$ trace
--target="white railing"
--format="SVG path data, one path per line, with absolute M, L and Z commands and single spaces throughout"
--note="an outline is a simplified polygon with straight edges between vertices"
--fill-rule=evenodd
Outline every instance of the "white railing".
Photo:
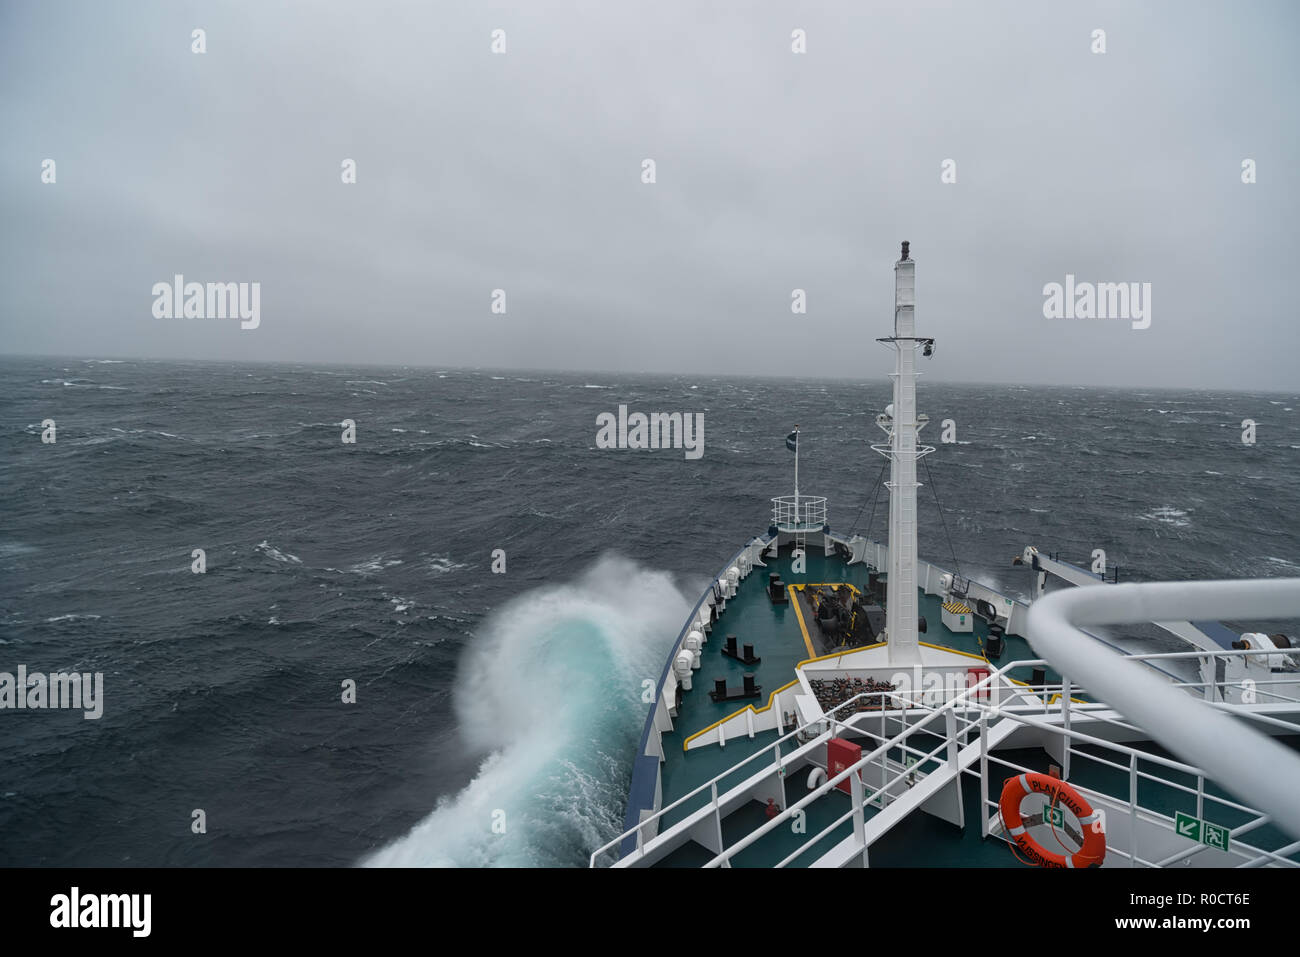
M 1165 812 L 1142 805 L 1138 799 L 1138 780 L 1147 780 L 1197 797 L 1197 817 L 1203 816 L 1206 801 L 1253 817 L 1230 831 L 1238 856 L 1249 856 L 1242 866 L 1274 865 L 1300 867 L 1289 855 L 1300 849 L 1300 841 L 1272 851 L 1244 843 L 1239 836 L 1274 822 L 1298 834 L 1271 813 L 1211 794 L 1207 789 L 1209 778 L 1203 769 L 1070 728 L 1070 714 L 1082 712 L 1101 723 L 1133 728 L 1107 704 L 1071 702 L 1071 695 L 1088 693 L 1069 681 L 1018 689 L 1022 692 L 1036 692 L 1037 706 L 1021 707 L 993 704 L 976 699 L 981 689 L 1013 668 L 1049 665 L 1048 660 L 1014 661 L 892 737 L 802 799 L 714 856 L 705 866 L 729 866 L 733 858 L 847 779 L 852 789 L 851 808 L 817 834 L 811 836 L 775 866 L 785 867 L 851 818 L 860 844 L 852 851 L 865 853 L 871 841 L 865 838 L 865 812 L 873 803 L 882 809 L 902 796 L 890 794 L 904 779 L 943 772 L 945 767 L 926 772 L 925 761 L 945 761 L 952 773 L 941 785 L 958 776 L 957 751 L 972 730 L 978 731 L 978 772 L 981 782 L 982 835 L 990 835 L 990 808 L 997 809 L 997 802 L 989 798 L 989 763 L 1000 764 L 1020 772 L 1032 770 L 993 756 L 988 741 L 988 722 L 994 718 L 1062 737 L 1065 742 L 1065 776 L 1068 780 L 1071 756 L 1127 771 L 1130 780 L 1127 797 L 1079 788 L 1083 793 L 1123 804 L 1130 820 L 1128 849 L 1110 845 L 1107 852 L 1128 859 L 1131 865 L 1166 866 L 1210 849 L 1195 845 L 1158 861 L 1144 860 L 1138 853 L 1138 820 L 1173 832 L 1174 823 Z M 1202 702 L 1183 691 L 1176 691 L 1196 707 L 1237 716 L 1280 727 L 1292 734 L 1300 732 L 1300 724 L 1249 711 L 1247 706 Z M 864 793 L 866 784 L 859 772 L 869 764 L 881 764 L 882 784 L 870 794 Z M 892 749 L 916 757 L 915 765 L 888 774 L 887 757 Z M 1106 749 L 1124 758 L 1123 765 L 1074 748 L 1076 743 Z M 908 739 L 919 733 L 942 738 L 929 752 L 909 746 Z M 1191 657 L 1225 657 L 1259 654 L 1258 650 L 1187 653 Z M 1139 761 L 1167 769 L 1169 776 L 1140 770 Z M 885 710 L 869 714 L 901 720 L 902 712 Z M 926 728 L 941 715 L 946 719 L 943 731 Z M 1173 779 L 1172 773 L 1194 778 L 1194 788 Z M 926 708 L 919 697 L 907 703 L 910 709 Z M 1292 762 L 1300 761 L 1300 755 L 1281 748 Z M 1060 705 L 1048 706 L 1048 700 L 1059 694 Z M 1300 649 L 1286 649 L 1283 654 L 1300 655 Z M 1125 664 L 1142 674 L 1138 664 Z M 978 713 L 977 721 L 970 718 L 972 708 Z M 885 693 L 886 697 L 897 698 L 899 693 Z M 1051 715 L 1063 723 L 1049 723 Z M 715 808 L 720 807 L 715 788 Z
M 1246 796 L 1293 834 L 1300 837 L 1300 755 L 1238 722 L 1100 644 L 1087 639 L 1079 626 L 1227 618 L 1253 620 L 1292 617 L 1300 613 L 1300 578 L 1198 582 L 1124 584 L 1101 588 L 1086 587 L 1056 592 L 1032 603 L 1027 628 L 1034 648 L 1061 673 L 1086 686 L 1172 753 L 1199 767 L 1224 786 Z
M 638 852 L 645 848 L 645 828 L 707 790 L 711 800 L 688 813 L 711 810 L 721 834 L 722 805 L 743 796 L 749 786 L 743 781 L 720 794 L 719 782 L 766 755 L 770 763 L 754 767 L 755 774 L 774 773 L 799 762 L 843 730 L 865 731 L 865 721 L 880 719 L 880 740 L 886 739 L 886 719 L 903 723 L 903 730 L 709 861 L 710 866 L 730 866 L 730 859 L 847 779 L 853 794 L 851 809 L 777 865 L 790 863 L 851 817 L 858 837 L 864 835 L 865 811 L 873 802 L 883 808 L 900 779 L 925 772 L 908 767 L 889 778 L 887 756 L 892 748 L 918 757 L 918 769 L 944 751 L 956 777 L 956 749 L 978 728 L 984 834 L 989 834 L 988 763 L 1007 763 L 989 754 L 987 726 L 990 717 L 1009 719 L 1064 738 L 1064 773 L 1068 780 L 1072 758 L 1107 762 L 1073 747 L 1076 741 L 1102 746 L 1124 757 L 1131 781 L 1128 809 L 1134 821 L 1133 841 L 1140 809 L 1169 829 L 1167 816 L 1137 804 L 1138 778 L 1157 780 L 1179 791 L 1188 787 L 1138 770 L 1138 762 L 1149 762 L 1197 778 L 1197 815 L 1207 799 L 1257 817 L 1232 831 L 1234 843 L 1255 855 L 1245 866 L 1267 863 L 1297 864 L 1285 856 L 1300 849 L 1300 843 L 1270 852 L 1236 841 L 1237 835 L 1271 822 L 1300 837 L 1295 807 L 1285 801 L 1279 808 L 1274 788 L 1264 786 L 1269 780 L 1290 780 L 1300 767 L 1300 757 L 1228 715 L 1293 734 L 1300 733 L 1295 695 L 1257 690 L 1263 708 L 1200 700 L 1189 691 L 1207 697 L 1215 681 L 1171 681 L 1151 670 L 1150 660 L 1259 657 L 1259 650 L 1208 650 L 1123 656 L 1090 639 L 1069 623 L 1122 624 L 1159 618 L 1232 616 L 1247 619 L 1290 617 L 1300 611 L 1300 579 L 1175 585 L 1179 593 L 1215 585 L 1214 596 L 1168 610 L 1174 594 L 1150 594 L 1151 585 L 1127 585 L 1056 593 L 1033 607 L 1047 606 L 1047 616 L 1030 617 L 1035 646 L 1050 646 L 1052 658 L 1009 662 L 936 708 L 927 706 L 923 691 L 860 693 L 827 713 L 832 727 L 785 756 L 779 746 L 799 734 L 798 728 L 701 785 L 591 854 L 591 863 L 634 834 Z M 1163 715 L 1152 721 L 1151 707 L 1176 715 L 1179 722 L 1215 736 L 1201 739 L 1193 734 L 1192 764 L 1163 758 L 1071 729 L 1071 714 L 1134 730 L 1174 751 Z M 1017 686 L 1012 698 L 1019 706 L 979 700 L 990 690 L 1000 692 L 1010 669 L 1048 665 L 1071 675 L 1087 674 L 1093 694 L 1107 703 L 1072 701 L 1072 695 L 1086 693 L 1073 679 L 1035 687 Z M 1124 610 L 1067 617 L 1051 599 L 1087 594 L 1125 597 Z M 835 712 L 870 697 L 888 698 L 908 709 L 851 713 L 847 720 L 834 717 Z M 1261 807 L 1262 812 L 1205 793 L 1210 778 Z M 872 762 L 880 764 L 881 786 L 868 796 L 859 772 Z M 1142 861 L 1134 844 L 1124 855 L 1134 864 L 1163 865 L 1197 853 L 1195 847 L 1166 861 Z M 929 752 L 910 746 L 909 737 L 922 733 L 943 739 Z M 1222 751 L 1253 754 L 1243 776 L 1238 761 L 1220 761 Z M 1279 676 L 1256 684 L 1297 686 L 1300 677 Z M 1059 647 L 1062 627 L 1075 631 L 1062 657 Z M 1044 643 L 1032 625 L 1046 621 L 1053 632 Z M 942 732 L 927 727 L 942 715 L 946 721 Z M 1297 659 L 1300 649 L 1269 651 Z M 919 710 L 927 713 L 913 724 L 906 723 Z
M 887 695 L 892 699 L 902 699 L 904 694 L 882 692 L 864 692 L 850 698 L 824 713 L 824 717 L 812 723 L 820 724 L 829 722 L 829 728 L 807 741 L 797 738 L 809 725 L 799 726 L 718 774 L 658 811 L 646 817 L 636 825 L 595 850 L 590 854 L 590 866 L 597 866 L 599 858 L 619 845 L 628 838 L 635 836 L 637 850 L 644 846 L 647 829 L 704 792 L 710 792 L 712 804 L 716 807 L 719 801 L 718 784 L 744 767 L 765 756 L 772 757 L 772 764 L 762 766 L 763 769 L 778 768 L 795 762 L 847 728 L 857 728 L 858 719 L 883 715 L 888 709 L 866 712 L 847 711 L 848 718 L 834 718 L 835 712 L 847 709 L 862 699 Z M 790 741 L 796 746 L 795 750 L 783 755 L 779 746 Z
M 1107 857 L 1125 858 L 1130 866 L 1167 867 L 1211 850 L 1206 844 L 1195 844 L 1152 861 L 1139 854 L 1139 825 L 1175 833 L 1175 823 L 1165 811 L 1140 804 L 1138 792 L 1140 780 L 1195 798 L 1196 818 L 1207 818 L 1206 802 L 1251 818 L 1229 831 L 1234 856 L 1245 859 L 1240 866 L 1259 866 L 1262 862 L 1299 869 L 1300 862 L 1286 857 L 1300 849 L 1300 841 L 1272 851 L 1242 842 L 1240 836 L 1275 821 L 1265 813 L 1227 798 L 1217 796 L 1207 789 L 1208 779 L 1202 769 L 1061 725 L 1048 723 L 1026 713 L 1001 715 L 1019 724 L 1064 738 L 1065 778 L 1069 780 L 1071 759 L 1083 760 L 1127 774 L 1127 794 L 1094 790 L 1071 783 L 1086 798 L 1092 798 L 1095 808 L 1105 808 L 1105 802 L 1121 805 L 1129 824 L 1126 847 L 1114 839 L 1114 829 L 1107 827 Z M 999 801 L 989 794 L 989 764 L 996 764 L 1015 774 L 1039 770 L 1002 759 L 983 746 L 987 740 L 986 722 L 981 722 L 980 784 L 982 837 L 992 833 L 993 815 L 999 811 Z M 1113 760 L 1075 747 L 1084 744 L 1123 760 Z M 1130 727 L 1119 718 L 1099 716 L 1101 723 Z M 1166 771 L 1162 774 L 1141 769 L 1140 762 Z M 1174 774 L 1193 778 L 1195 787 L 1174 778 Z M 1299 729 L 1293 721 L 1284 726 L 1293 733 Z
M 924 690 L 905 692 L 863 692 L 836 706 L 819 721 L 830 720 L 830 728 L 811 741 L 782 756 L 779 746 L 798 735 L 801 728 L 797 728 L 725 770 L 592 852 L 589 866 L 596 867 L 600 857 L 634 836 L 638 852 L 644 847 L 646 828 L 692 799 L 708 791 L 711 800 L 694 812 L 710 807 L 720 823 L 720 808 L 725 801 L 746 788 L 743 782 L 724 793 L 719 793 L 718 784 L 748 764 L 764 756 L 771 756 L 772 763 L 755 768 L 755 773 L 775 772 L 800 760 L 846 729 L 860 730 L 859 723 L 871 719 L 889 717 L 904 717 L 908 711 L 883 708 L 877 711 L 847 712 L 850 716 L 844 719 L 833 717 L 834 713 L 867 698 L 887 698 L 907 709 L 929 712 L 877 750 L 883 753 L 889 748 L 908 747 L 903 741 L 945 713 L 952 711 L 970 695 L 982 694 L 1002 680 L 1002 673 L 1022 664 L 1015 661 L 990 674 L 949 701 L 941 709 L 925 708 L 921 701 Z M 734 853 L 769 831 L 774 823 L 789 819 L 793 813 L 829 791 L 875 757 L 874 751 L 815 790 L 809 797 L 787 809 L 730 850 Z M 728 859 L 731 853 L 726 853 L 722 859 Z M 1021 686 L 1017 692 L 1029 690 Z
M 817 530 L 825 526 L 827 513 L 827 497 L 797 495 L 776 497 L 772 499 L 773 507 L 772 512 L 773 522 L 781 531 L 794 531 Z

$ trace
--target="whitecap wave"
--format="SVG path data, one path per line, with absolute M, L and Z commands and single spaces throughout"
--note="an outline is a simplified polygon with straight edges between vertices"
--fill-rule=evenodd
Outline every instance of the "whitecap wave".
M 294 555 L 280 550 L 270 544 L 265 540 L 254 547 L 256 550 L 277 561 L 284 563 L 301 564 L 301 559 Z
M 450 572 L 465 569 L 470 567 L 466 564 L 454 562 L 449 556 L 443 555 L 432 555 L 426 561 L 426 567 L 433 573 L 439 575 L 446 574 Z
M 1176 527 L 1186 527 L 1192 523 L 1187 518 L 1188 512 L 1169 505 L 1164 505 L 1140 516 L 1144 519 L 1158 522 Z
M 383 555 L 379 555 L 355 564 L 346 569 L 348 573 L 364 575 L 374 574 L 392 566 L 403 564 L 403 560 L 395 558 L 387 558 Z

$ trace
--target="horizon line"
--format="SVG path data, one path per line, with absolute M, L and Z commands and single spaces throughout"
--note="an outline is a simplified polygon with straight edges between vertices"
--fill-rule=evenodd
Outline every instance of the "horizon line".
M 93 362 L 191 363 L 208 365 L 299 366 L 386 369 L 413 369 L 464 372 L 529 372 L 562 375 L 628 375 L 655 378 L 682 378 L 697 377 L 709 379 L 817 381 L 851 384 L 889 383 L 889 373 L 871 378 L 856 378 L 839 375 L 801 375 L 768 373 L 760 374 L 618 369 L 562 368 L 538 366 L 486 366 L 368 361 L 349 363 L 336 360 L 249 359 L 103 355 L 92 356 L 54 353 L 31 353 L 0 351 L 0 359 L 61 360 Z M 1025 387 L 1107 391 L 1220 392 L 1238 394 L 1271 394 L 1296 396 L 1300 402 L 1300 394 L 1293 390 L 1268 389 L 1246 390 L 1238 388 L 1170 385 L 1107 385 L 1096 383 L 1078 383 L 949 379 L 932 379 L 937 385 L 960 385 L 1017 388 Z

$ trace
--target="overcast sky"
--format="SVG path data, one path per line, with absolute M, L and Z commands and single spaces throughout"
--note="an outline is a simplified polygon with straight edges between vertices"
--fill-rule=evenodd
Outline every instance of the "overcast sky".
M 97 357 L 156 357 L 881 378 L 893 355 L 873 341 L 892 325 L 892 265 L 905 238 L 917 262 L 917 330 L 939 340 L 930 380 L 1295 390 L 1300 342 L 1294 287 L 1300 268 L 1300 5 L 1291 2 L 1039 3 L 684 2 L 626 3 L 24 3 L 0 1 L 0 351 Z M 189 281 L 261 282 L 261 324 L 154 318 L 152 286 L 180 273 Z M 1152 283 L 1151 324 L 1044 318 L 1044 284 L 1081 281 Z M 807 290 L 807 315 L 791 314 L 793 289 Z M 340 182 L 344 158 L 357 161 L 356 185 Z M 191 53 L 193 28 L 206 30 L 206 54 Z M 1257 183 L 1242 184 L 1242 160 L 1257 162 Z M 506 290 L 506 315 L 489 311 L 496 288 Z M 807 53 L 792 53 L 792 30 L 806 30 Z M 56 184 L 40 182 L 44 159 L 56 160 Z M 956 160 L 956 183 L 940 182 L 943 160 Z M 492 54 L 492 30 L 505 30 L 506 54 Z M 657 183 L 641 183 L 645 158 L 655 160 Z M 1105 29 L 1106 53 L 1091 53 L 1094 29 Z

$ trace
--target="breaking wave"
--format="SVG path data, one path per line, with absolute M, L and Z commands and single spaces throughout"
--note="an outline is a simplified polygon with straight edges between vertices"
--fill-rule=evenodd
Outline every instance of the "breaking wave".
M 369 866 L 582 866 L 593 848 L 620 834 L 632 759 L 648 706 L 642 702 L 642 680 L 657 678 L 668 646 L 692 606 L 667 573 L 646 570 L 621 557 L 605 556 L 572 584 L 541 587 L 518 596 L 492 614 L 465 652 L 459 666 L 455 704 L 466 753 L 484 756 L 475 777 L 459 793 L 441 799 L 433 811 L 404 837 L 362 862 Z

